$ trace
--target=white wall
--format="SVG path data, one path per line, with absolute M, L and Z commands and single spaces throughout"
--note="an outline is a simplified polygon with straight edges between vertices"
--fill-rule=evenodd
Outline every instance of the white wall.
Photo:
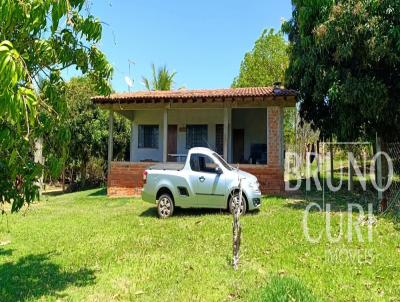
M 163 110 L 135 110 L 131 116 L 133 117 L 131 139 L 130 160 L 134 162 L 143 161 L 147 159 L 151 159 L 157 161 L 162 161 L 163 139 Z M 172 109 L 168 111 L 168 124 L 178 126 L 177 139 L 177 154 L 187 154 L 186 143 L 186 131 L 180 131 L 180 129 L 185 127 L 190 124 L 208 124 L 208 141 L 210 148 L 215 149 L 215 124 L 223 124 L 224 116 L 224 109 Z M 230 132 L 228 150 L 229 160 L 231 161 L 233 152 L 231 147 L 232 145 L 231 133 L 232 129 L 244 129 L 245 159 L 250 158 L 250 152 L 251 144 L 256 143 L 260 143 L 267 144 L 267 109 L 259 108 L 254 109 L 232 109 L 229 125 Z M 138 126 L 147 124 L 151 125 L 155 124 L 159 125 L 159 141 L 157 149 L 142 148 L 138 148 Z
M 158 161 L 162 161 L 163 140 L 162 141 L 163 129 L 163 110 L 137 110 L 133 112 L 130 160 L 134 162 L 150 159 Z M 183 128 L 191 124 L 208 124 L 208 142 L 211 149 L 215 149 L 215 124 L 223 124 L 223 117 L 224 113 L 223 109 L 172 109 L 168 111 L 168 124 L 178 126 L 177 141 L 177 154 L 187 154 L 186 143 L 186 132 L 180 131 L 180 128 Z M 138 126 L 147 124 L 150 125 L 159 124 L 159 143 L 157 149 L 142 148 L 138 148 Z

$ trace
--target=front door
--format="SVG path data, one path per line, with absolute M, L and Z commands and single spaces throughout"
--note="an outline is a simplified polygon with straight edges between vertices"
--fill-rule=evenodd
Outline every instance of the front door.
M 168 125 L 168 130 L 167 149 L 167 161 L 170 162 L 175 162 L 177 158 L 176 156 L 171 156 L 171 154 L 176 155 L 177 151 L 177 125 Z
M 213 159 L 203 154 L 191 154 L 190 163 L 191 168 L 190 181 L 193 187 L 194 192 L 196 196 L 196 205 L 198 206 L 212 208 L 223 208 L 226 206 L 225 195 L 226 187 L 225 180 L 226 178 L 224 174 L 217 174 L 216 169 L 217 165 Z
M 244 154 L 244 129 L 233 129 L 233 163 L 242 163 L 245 161 Z

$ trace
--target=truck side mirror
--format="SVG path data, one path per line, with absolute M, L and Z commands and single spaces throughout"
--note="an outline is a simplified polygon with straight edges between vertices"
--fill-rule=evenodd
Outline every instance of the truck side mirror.
M 221 174 L 224 172 L 222 170 L 218 165 L 215 169 L 216 174 L 220 175 Z

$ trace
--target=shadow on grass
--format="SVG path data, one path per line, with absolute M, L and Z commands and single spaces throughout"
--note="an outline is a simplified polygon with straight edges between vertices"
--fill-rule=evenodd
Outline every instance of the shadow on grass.
M 178 217 L 187 216 L 193 216 L 212 215 L 224 215 L 228 214 L 228 211 L 223 209 L 202 208 L 179 208 L 179 207 L 175 209 L 174 216 Z
M 94 192 L 90 193 L 88 196 L 94 197 L 105 196 L 107 195 L 107 190 L 104 186 L 103 188 L 100 188 Z
M 80 192 L 91 191 L 94 189 L 92 188 L 86 188 L 88 189 L 83 189 L 72 192 L 67 191 L 63 192 L 60 188 L 60 190 L 51 191 L 42 193 L 43 196 L 55 196 L 66 195 L 75 193 Z M 93 192 L 89 194 L 87 194 L 87 196 L 94 197 L 107 196 L 107 189 L 103 187 L 101 188 L 97 188 L 96 191 Z
M 77 191 L 71 192 L 65 191 L 64 193 L 60 188 L 60 190 L 45 192 L 42 193 L 43 196 L 57 196 L 71 194 L 78 192 L 81 192 L 90 191 L 94 189 L 88 188 L 86 189 L 82 189 Z M 88 195 L 88 196 L 93 197 L 107 196 L 107 191 L 105 187 L 101 187 L 103 188 L 98 188 L 97 190 L 89 194 Z
M 59 190 L 44 192 L 41 194 L 44 196 L 59 196 L 67 193 L 63 192 L 61 189 Z
M 15 262 L 10 262 L 0 265 L 0 297 L 2 302 L 11 301 L 16 301 L 37 300 L 44 296 L 53 296 L 58 299 L 62 297 L 58 292 L 70 286 L 86 286 L 94 283 L 95 278 L 94 271 L 86 269 L 81 269 L 74 272 L 68 272 L 63 270 L 60 266 L 49 261 L 49 254 L 42 254 L 34 255 L 32 254 L 21 258 Z
M 367 190 L 364 191 L 359 182 L 354 182 L 354 187 L 353 191 L 348 191 L 347 186 L 347 182 L 341 189 L 336 192 L 330 191 L 327 185 L 322 185 L 323 178 L 321 181 L 321 188 L 324 190 L 317 190 L 316 186 L 311 182 L 310 190 L 307 190 L 306 185 L 306 180 L 302 180 L 301 188 L 296 193 L 289 196 L 290 200 L 285 206 L 296 210 L 300 210 L 304 211 L 311 203 L 315 203 L 319 205 L 323 211 L 327 210 L 323 206 L 329 203 L 331 212 L 340 212 L 347 211 L 350 204 L 356 204 L 361 205 L 364 211 L 368 211 L 368 204 L 372 202 L 374 211 L 376 214 L 378 210 L 376 194 L 373 189 L 371 183 L 368 181 L 366 186 Z M 315 211 L 319 211 L 319 207 L 315 206 L 310 209 L 310 212 Z M 336 187 L 339 182 L 338 180 L 334 179 L 333 183 Z
M 4 249 L 0 248 L 0 256 L 11 256 L 13 252 L 13 249 Z
M 220 209 L 198 208 L 182 208 L 176 207 L 174 210 L 173 216 L 171 218 L 175 217 L 190 216 L 212 215 L 215 215 L 227 213 L 226 211 Z M 152 217 L 150 218 L 158 217 L 157 211 L 157 207 L 151 207 L 144 211 L 139 215 L 142 217 Z
M 230 214 L 227 210 L 223 209 L 201 208 L 184 208 L 176 207 L 174 210 L 173 216 L 169 219 L 173 219 L 175 217 L 192 217 L 190 216 L 196 217 L 204 215 L 230 215 Z M 149 217 L 153 218 L 158 217 L 157 211 L 156 207 L 151 207 L 144 211 L 139 215 L 142 217 Z M 258 215 L 259 211 L 258 209 L 256 210 L 247 212 L 245 215 L 246 216 Z

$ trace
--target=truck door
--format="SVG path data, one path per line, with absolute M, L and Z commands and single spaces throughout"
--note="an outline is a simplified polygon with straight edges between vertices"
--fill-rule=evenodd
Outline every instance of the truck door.
M 191 156 L 190 161 L 191 172 L 190 179 L 196 198 L 196 202 L 198 206 L 214 208 L 222 208 L 226 206 L 225 195 L 225 182 L 226 176 L 222 173 L 217 173 L 217 165 L 212 158 L 206 155 L 193 153 Z

